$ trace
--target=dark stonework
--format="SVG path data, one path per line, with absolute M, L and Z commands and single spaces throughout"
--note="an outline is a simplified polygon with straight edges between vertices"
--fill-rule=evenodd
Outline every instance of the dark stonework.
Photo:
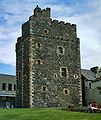
M 16 45 L 16 61 L 17 89 L 17 97 L 16 101 L 17 107 L 68 107 L 68 105 L 82 105 L 81 83 L 80 66 L 80 42 L 78 37 L 77 39 L 76 30 L 76 26 L 75 24 L 65 23 L 62 21 L 52 20 L 50 17 L 50 8 L 47 8 L 42 10 L 37 6 L 34 10 L 34 15 L 31 16 L 27 22 L 22 25 L 22 36 L 18 38 Z

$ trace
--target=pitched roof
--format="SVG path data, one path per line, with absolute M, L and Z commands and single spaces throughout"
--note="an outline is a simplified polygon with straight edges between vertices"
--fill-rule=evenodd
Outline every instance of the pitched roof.
M 93 80 L 94 82 L 95 78 L 96 80 L 95 75 L 91 70 L 81 69 L 81 74 L 88 80 Z

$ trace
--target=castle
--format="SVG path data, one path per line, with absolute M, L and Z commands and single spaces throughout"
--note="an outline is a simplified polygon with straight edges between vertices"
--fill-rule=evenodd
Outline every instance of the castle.
M 82 94 L 81 81 L 81 77 L 80 68 L 81 70 L 80 61 L 80 41 L 78 37 L 77 39 L 76 25 L 74 24 L 66 23 L 62 21 L 54 20 L 53 21 L 50 17 L 50 12 L 51 12 L 50 8 L 43 9 L 43 10 L 37 6 L 34 10 L 34 15 L 30 16 L 28 21 L 22 25 L 22 36 L 17 38 L 16 49 L 16 81 L 17 85 L 16 98 L 16 103 L 17 107 L 30 107 L 28 108 L 37 107 L 66 107 L 70 105 L 78 105 L 76 106 L 82 105 Z

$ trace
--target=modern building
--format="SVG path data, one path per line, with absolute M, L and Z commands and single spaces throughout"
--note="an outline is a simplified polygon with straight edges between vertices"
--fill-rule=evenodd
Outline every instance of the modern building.
M 91 102 L 95 101 L 96 102 L 101 106 L 101 69 L 100 69 L 97 67 L 93 67 L 89 70 L 83 69 L 81 71 L 82 85 L 82 91 L 83 101 L 83 105 L 87 105 L 90 101 Z
M 22 36 L 17 38 L 16 49 L 16 73 L 17 79 L 16 84 L 17 82 L 16 103 L 17 107 L 31 107 L 29 108 L 36 107 L 68 107 L 68 105 L 73 105 L 77 106 L 82 105 L 82 96 L 81 79 L 81 75 L 80 70 L 81 72 L 80 59 L 80 41 L 78 37 L 77 39 L 76 25 L 74 24 L 66 23 L 62 21 L 54 20 L 51 19 L 51 10 L 50 8 L 42 9 L 37 6 L 34 10 L 34 15 L 30 16 L 28 21 L 22 25 Z
M 16 89 L 16 77 L 12 75 L 0 74 L 0 108 L 11 108 L 15 107 L 15 103 Z

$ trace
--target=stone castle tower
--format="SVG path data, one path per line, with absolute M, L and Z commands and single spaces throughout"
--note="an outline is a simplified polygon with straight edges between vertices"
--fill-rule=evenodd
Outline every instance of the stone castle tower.
M 76 30 L 76 26 L 75 24 L 65 23 L 62 21 L 52 20 L 50 17 L 50 8 L 43 9 L 43 10 L 37 6 L 34 10 L 34 15 L 30 16 L 28 21 L 22 25 L 22 36 L 17 38 L 16 49 L 16 68 L 17 84 L 16 101 L 17 107 L 66 107 L 69 105 L 82 105 L 82 94 L 81 87 L 80 66 L 80 43 L 79 38 L 77 38 Z

